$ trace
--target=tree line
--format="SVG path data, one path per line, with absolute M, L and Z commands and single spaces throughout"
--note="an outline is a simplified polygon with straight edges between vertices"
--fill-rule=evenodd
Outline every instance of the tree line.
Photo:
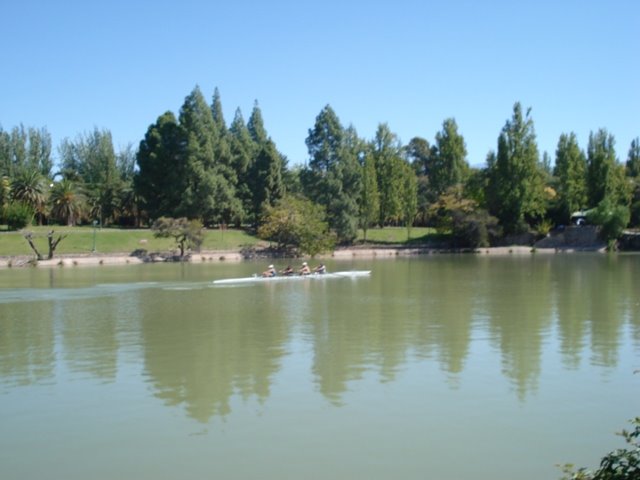
M 614 136 L 604 128 L 590 133 L 586 150 L 579 146 L 574 132 L 560 135 L 552 168 L 550 155 L 539 153 L 531 111 L 516 103 L 482 169 L 469 166 L 464 138 L 454 118 L 445 119 L 433 142 L 417 136 L 404 146 L 386 123 L 379 124 L 373 139 L 361 139 L 353 125 L 344 126 L 330 104 L 321 109 L 305 139 L 309 154 L 306 163 L 292 167 L 268 134 L 257 101 L 246 123 L 239 107 L 229 125 L 225 120 L 217 87 L 209 104 L 197 85 L 186 97 L 177 115 L 167 110 L 150 125 L 136 150 L 131 144 L 115 152 L 110 131 L 97 129 L 59 143 L 57 166 L 52 160 L 51 136 L 46 129 L 15 127 L 9 131 L 0 130 L 0 198 L 2 222 L 15 227 L 32 221 L 72 225 L 96 221 L 103 225 L 145 226 L 164 216 L 200 221 L 204 226 L 248 226 L 285 247 L 304 238 L 320 238 L 324 245 L 353 243 L 359 231 L 385 225 L 432 226 L 451 234 L 457 245 L 484 246 L 503 236 L 535 230 L 545 232 L 554 225 L 569 224 L 572 212 L 592 208 L 593 218 L 604 224 L 612 218 L 624 226 L 640 224 L 640 140 L 633 139 L 624 163 L 617 158 Z

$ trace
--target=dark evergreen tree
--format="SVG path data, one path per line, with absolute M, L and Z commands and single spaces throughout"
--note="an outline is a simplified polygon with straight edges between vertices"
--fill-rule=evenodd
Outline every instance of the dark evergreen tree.
M 172 112 L 168 111 L 159 117 L 156 122 L 149 127 L 139 147 L 137 158 L 138 170 L 134 178 L 134 188 L 141 201 L 141 206 L 152 221 L 162 216 L 173 217 L 180 217 L 178 209 L 187 186 L 186 143 L 185 132 L 179 125 L 175 116 Z
M 278 200 L 284 196 L 284 187 L 282 179 L 282 159 L 274 144 L 271 140 L 267 140 L 260 150 L 250 169 L 248 177 L 249 185 L 252 195 L 252 205 L 251 214 L 253 219 L 259 219 L 266 208 L 274 205 Z
M 237 176 L 237 180 L 236 194 L 242 205 L 242 208 L 246 215 L 246 220 L 254 224 L 257 220 L 253 214 L 253 207 L 252 192 L 250 187 L 251 179 L 251 173 L 255 160 L 255 154 L 256 150 L 255 145 L 239 108 L 238 108 L 229 129 L 229 139 L 232 166 Z
M 259 107 L 258 101 L 256 100 L 251 114 L 248 121 L 247 127 L 249 132 L 252 139 L 257 145 L 256 149 L 258 150 L 263 144 L 267 142 L 268 138 L 264 125 L 263 120 L 262 113 Z
M 218 193 L 218 202 L 223 201 L 224 198 L 228 198 L 229 205 L 223 206 L 219 204 L 219 210 L 223 212 L 220 218 L 225 224 L 231 221 L 238 223 L 245 217 L 245 212 L 239 192 L 239 173 L 236 168 L 235 161 L 231 148 L 231 134 L 226 125 L 224 118 L 219 90 L 215 88 L 212 104 L 211 108 L 214 126 L 213 131 L 214 161 L 216 174 L 222 176 L 224 180 L 220 184 L 221 189 Z
M 346 132 L 332 108 L 327 104 L 317 117 L 313 129 L 309 129 L 309 134 L 306 140 L 310 158 L 308 166 L 302 173 L 301 180 L 306 195 L 313 201 L 325 207 L 330 228 L 335 230 L 339 243 L 351 242 L 357 237 L 358 209 L 358 202 L 360 194 L 360 182 L 356 135 L 354 130 Z
M 405 149 L 405 153 L 407 160 L 412 166 L 417 176 L 417 211 L 418 222 L 424 226 L 427 222 L 429 207 L 436 199 L 435 195 L 430 187 L 429 174 L 431 166 L 431 158 L 435 153 L 435 147 L 431 147 L 426 139 L 419 137 L 413 137 Z
M 180 111 L 179 122 L 185 133 L 186 143 L 185 153 L 186 187 L 178 208 L 180 215 L 192 219 L 202 219 L 206 225 L 218 222 L 225 223 L 236 220 L 237 216 L 242 215 L 240 202 L 236 199 L 234 187 L 225 175 L 223 166 L 215 159 L 216 143 L 216 126 L 211 108 L 207 104 L 199 88 L 197 86 L 186 99 Z

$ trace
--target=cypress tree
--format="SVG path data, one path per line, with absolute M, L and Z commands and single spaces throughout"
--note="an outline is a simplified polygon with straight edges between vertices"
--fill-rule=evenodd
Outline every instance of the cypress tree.
M 521 104 L 517 102 L 514 106 L 512 119 L 506 122 L 498 139 L 497 157 L 489 163 L 489 176 L 486 195 L 491 211 L 499 220 L 507 233 L 517 233 L 527 228 L 527 218 L 544 213 L 544 188 L 541 172 L 539 168 L 539 158 L 534 129 L 533 120 L 529 117 L 530 109 L 523 115 Z
M 575 132 L 568 135 L 562 134 L 559 139 L 556 151 L 556 156 L 554 174 L 558 179 L 558 198 L 561 211 L 565 221 L 569 221 L 571 214 L 576 211 L 586 207 L 587 199 L 586 174 L 586 159 L 584 154 L 579 148 Z
M 466 160 L 467 152 L 464 139 L 458 132 L 458 128 L 454 118 L 449 118 L 444 121 L 442 130 L 436 134 L 436 142 L 434 151 L 431 156 L 429 176 L 430 184 L 436 196 L 443 194 L 447 189 L 455 185 L 463 182 L 468 174 L 469 168 Z
M 595 133 L 590 133 L 587 151 L 587 182 L 589 205 L 594 207 L 607 198 L 612 204 L 627 204 L 629 199 L 624 176 L 624 168 L 617 160 L 615 150 L 615 138 L 604 129 L 600 129 Z

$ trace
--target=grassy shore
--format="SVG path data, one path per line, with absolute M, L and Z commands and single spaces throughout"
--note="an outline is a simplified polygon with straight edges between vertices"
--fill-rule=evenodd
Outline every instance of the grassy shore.
M 94 228 L 90 226 L 74 227 L 52 226 L 54 227 L 31 227 L 27 230 L 33 233 L 34 243 L 42 255 L 48 252 L 46 235 L 50 230 L 54 230 L 54 239 L 61 235 L 66 235 L 56 250 L 55 255 L 86 255 L 94 253 L 105 254 L 128 254 L 138 249 L 142 249 L 152 252 L 166 252 L 175 249 L 175 242 L 169 238 L 155 238 L 152 231 L 148 229 L 138 229 Z M 363 232 L 359 232 L 357 244 L 405 245 L 409 246 L 425 242 L 435 236 L 433 229 L 423 228 L 413 228 L 408 238 L 406 228 L 394 227 L 367 230 L 367 240 L 365 244 Z M 202 250 L 209 251 L 238 251 L 247 247 L 268 246 L 268 242 L 263 241 L 243 230 L 227 229 L 223 230 L 213 229 L 205 232 Z M 0 256 L 27 256 L 34 254 L 21 232 L 7 232 L 0 226 Z

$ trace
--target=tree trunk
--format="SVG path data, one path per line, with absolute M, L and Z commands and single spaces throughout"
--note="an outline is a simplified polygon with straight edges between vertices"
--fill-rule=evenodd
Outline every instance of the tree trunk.
M 42 256 L 34 245 L 31 232 L 29 232 L 24 234 L 25 239 L 27 240 L 31 248 L 36 255 L 37 260 L 42 260 Z
M 52 259 L 54 254 L 55 250 L 62 239 L 66 237 L 66 235 L 59 235 L 57 239 L 54 242 L 53 237 L 54 231 L 52 230 L 47 234 L 49 247 L 48 258 L 49 260 Z

